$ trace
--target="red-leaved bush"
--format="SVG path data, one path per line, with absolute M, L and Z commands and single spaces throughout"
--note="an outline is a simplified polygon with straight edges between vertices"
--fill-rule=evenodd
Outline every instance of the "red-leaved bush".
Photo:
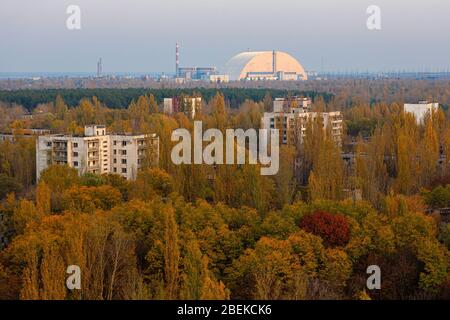
M 317 211 L 302 218 L 299 227 L 308 232 L 321 237 L 323 240 L 325 245 L 330 247 L 345 246 L 348 242 L 350 238 L 350 228 L 345 216 L 338 214 L 333 214 L 321 211 Z

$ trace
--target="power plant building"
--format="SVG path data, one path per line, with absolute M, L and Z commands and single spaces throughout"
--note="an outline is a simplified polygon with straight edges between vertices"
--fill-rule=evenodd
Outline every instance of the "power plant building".
M 209 80 L 211 76 L 216 75 L 218 70 L 214 67 L 178 67 L 177 78 L 182 78 L 190 80 Z
M 258 52 L 246 52 L 240 53 L 230 59 L 224 67 L 223 73 L 229 76 L 230 81 L 243 80 L 279 80 L 283 81 L 290 80 L 307 80 L 308 77 L 302 65 L 293 57 L 285 52 L 277 51 L 262 51 Z

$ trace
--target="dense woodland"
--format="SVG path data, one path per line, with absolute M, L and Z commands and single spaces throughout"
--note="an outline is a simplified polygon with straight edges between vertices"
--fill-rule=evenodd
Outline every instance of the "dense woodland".
M 132 98 L 127 108 L 109 108 L 106 102 L 95 96 L 84 95 L 77 103 L 67 103 L 64 95 L 50 94 L 55 100 L 35 105 L 32 118 L 22 116 L 29 111 L 8 99 L 0 105 L 0 128 L 16 133 L 16 142 L 0 142 L 0 212 L 3 217 L 0 228 L 10 242 L 0 253 L 0 299 L 344 299 L 450 299 L 450 225 L 430 209 L 450 207 L 450 122 L 447 110 L 449 87 L 442 91 L 439 85 L 419 83 L 412 86 L 430 94 L 429 100 L 440 95 L 444 107 L 419 126 L 413 117 L 402 112 L 404 97 L 396 99 L 397 92 L 388 93 L 384 103 L 374 96 L 384 96 L 381 91 L 369 95 L 353 86 L 325 91 L 331 94 L 312 94 L 315 110 L 341 110 L 344 114 L 346 131 L 343 147 L 335 145 L 328 131 L 313 123 L 308 124 L 306 139 L 300 148 L 282 146 L 279 173 L 274 176 L 261 176 L 258 165 L 174 165 L 170 159 L 172 130 L 180 127 L 192 129 L 194 123 L 182 114 L 168 116 L 161 113 L 161 96 L 150 92 L 137 96 L 131 94 L 122 102 Z M 136 181 L 127 181 L 116 175 L 78 175 L 76 170 L 62 166 L 51 166 L 35 181 L 35 143 L 33 139 L 19 137 L 21 130 L 27 128 L 47 128 L 56 133 L 82 134 L 84 124 L 106 124 L 109 131 L 155 133 L 160 137 L 160 167 L 144 167 Z M 207 128 L 259 128 L 262 113 L 272 109 L 272 97 L 278 97 L 281 91 L 240 91 L 231 96 L 215 91 L 204 98 L 203 112 L 196 118 Z M 82 270 L 82 290 L 68 291 L 65 286 L 67 265 L 79 265 Z M 366 267 L 376 264 L 382 269 L 382 290 L 366 290 Z M 375 88 L 391 87 L 392 83 L 378 83 Z M 343 158 L 342 154 L 351 154 L 350 161 Z
M 147 95 L 152 95 L 157 101 L 162 102 L 164 98 L 172 97 L 180 95 L 198 95 L 207 101 L 211 100 L 217 92 L 217 89 L 205 88 L 195 88 L 151 89 L 137 88 L 115 89 L 56 89 L 32 90 L 0 91 L 0 101 L 25 107 L 27 110 L 32 111 L 41 104 L 46 104 L 55 101 L 57 96 L 61 96 L 69 107 L 76 107 L 82 98 L 94 96 L 110 108 L 127 108 L 133 100 L 137 100 L 140 96 Z M 313 90 L 309 91 L 274 89 L 262 89 L 224 88 L 220 90 L 229 106 L 239 107 L 245 100 L 262 101 L 266 94 L 273 96 L 283 96 L 287 94 L 294 95 L 300 95 L 312 98 L 320 96 L 327 101 L 331 100 L 333 94 L 319 93 Z

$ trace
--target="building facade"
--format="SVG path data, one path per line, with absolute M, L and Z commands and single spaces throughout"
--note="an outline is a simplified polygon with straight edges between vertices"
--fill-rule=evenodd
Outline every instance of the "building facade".
M 340 111 L 330 112 L 310 112 L 312 103 L 310 99 L 304 98 L 293 97 L 291 98 L 279 98 L 274 100 L 274 108 L 273 112 L 265 112 L 262 118 L 261 123 L 262 128 L 268 130 L 267 141 L 270 141 L 270 129 L 278 129 L 279 133 L 280 145 L 290 145 L 295 146 L 299 143 L 302 143 L 306 133 L 308 122 L 312 120 L 314 122 L 319 116 L 324 129 L 329 129 L 334 141 L 340 145 L 342 144 L 343 122 L 343 118 Z
M 276 98 L 273 103 L 273 112 L 279 113 L 283 112 L 286 113 L 297 112 L 301 112 L 305 113 L 310 111 L 312 107 L 312 101 L 310 98 L 294 96 L 293 97 L 283 98 Z
M 431 115 L 431 114 L 439 109 L 439 103 L 430 103 L 427 101 L 420 101 L 419 103 L 413 104 L 404 104 L 404 111 L 407 113 L 413 114 L 416 120 L 417 124 L 423 124 L 427 115 Z
M 164 98 L 164 107 L 163 109 L 165 114 L 171 114 L 179 112 L 185 113 L 186 116 L 191 119 L 194 119 L 196 114 L 200 114 L 202 109 L 202 97 L 181 96 L 181 97 L 168 98 Z
M 105 126 L 95 125 L 85 126 L 85 131 L 84 136 L 52 135 L 39 136 L 37 140 L 36 153 L 36 165 L 37 179 L 39 179 L 41 172 L 50 165 L 55 164 L 67 165 L 78 170 L 80 174 L 90 173 L 97 174 L 113 173 L 118 174 L 127 179 L 134 180 L 140 167 L 147 161 L 151 165 L 157 166 L 159 157 L 159 138 L 155 134 L 149 135 L 111 134 L 107 134 Z
M 210 75 L 208 79 L 210 82 L 217 83 L 228 83 L 229 81 L 229 77 L 228 75 L 220 74 L 216 74 L 214 75 Z
M 178 74 L 177 72 L 176 78 L 182 78 L 188 80 L 208 80 L 210 76 L 215 75 L 218 73 L 216 68 L 214 67 L 179 67 L 178 70 Z

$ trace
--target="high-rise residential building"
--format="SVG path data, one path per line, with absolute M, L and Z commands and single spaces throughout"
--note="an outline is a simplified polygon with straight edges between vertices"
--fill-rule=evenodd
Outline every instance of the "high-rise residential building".
M 36 165 L 37 179 L 39 179 L 41 172 L 50 165 L 55 164 L 65 164 L 78 170 L 80 174 L 89 173 L 100 174 L 111 173 L 118 174 L 127 179 L 135 180 L 140 167 L 147 161 L 151 165 L 157 166 L 159 157 L 159 138 L 154 134 L 143 134 L 139 135 L 125 134 L 107 134 L 105 126 L 99 125 L 90 125 L 85 127 L 85 131 L 83 136 L 60 135 L 61 134 L 39 136 L 37 140 L 36 153 Z
M 185 115 L 191 119 L 194 119 L 196 114 L 201 113 L 202 105 L 202 97 L 184 96 L 169 98 L 164 98 L 164 113 L 169 114 L 178 113 L 176 112 L 181 112 L 185 113 Z
M 267 138 L 270 142 L 270 129 L 279 129 L 279 134 L 280 144 L 296 146 L 298 143 L 302 143 L 306 133 L 307 125 L 310 120 L 315 121 L 319 116 L 324 129 L 330 129 L 331 134 L 335 142 L 340 145 L 342 142 L 343 125 L 342 127 L 343 118 L 340 111 L 330 112 L 310 112 L 312 103 L 310 99 L 306 98 L 293 97 L 291 98 L 279 98 L 274 100 L 274 108 L 273 112 L 265 112 L 262 118 L 262 128 L 268 130 L 268 134 Z
M 417 124 L 423 124 L 427 115 L 431 115 L 431 114 L 439 109 L 439 103 L 430 103 L 427 101 L 420 101 L 419 103 L 413 104 L 404 104 L 404 110 L 405 112 L 413 114 L 416 120 Z

